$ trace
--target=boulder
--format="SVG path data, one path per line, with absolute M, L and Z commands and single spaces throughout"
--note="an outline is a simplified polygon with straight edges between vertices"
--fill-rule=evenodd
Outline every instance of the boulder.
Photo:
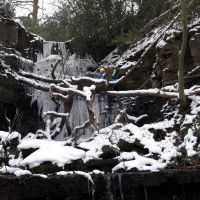
M 101 156 L 100 157 L 100 158 L 105 159 L 111 159 L 119 155 L 119 151 L 118 150 L 113 148 L 113 147 L 107 145 L 102 147 L 102 152 L 103 152 Z

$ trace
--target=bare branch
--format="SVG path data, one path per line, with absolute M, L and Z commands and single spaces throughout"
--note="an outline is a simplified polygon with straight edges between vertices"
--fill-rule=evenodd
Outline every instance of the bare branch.
M 57 117 L 61 118 L 65 117 L 63 118 L 68 118 L 70 114 L 68 113 L 60 113 L 52 111 L 49 111 L 47 112 L 44 113 L 45 118 L 47 115 L 51 115 L 53 117 Z
M 24 77 L 29 78 L 40 81 L 47 83 L 53 83 L 58 84 L 62 82 L 63 82 L 63 80 L 59 80 L 55 79 L 57 80 L 48 79 L 47 77 L 40 75 L 38 75 L 36 74 L 23 71 L 20 71 L 19 74 L 20 75 Z
M 86 104 L 89 116 L 89 118 L 83 125 L 75 127 L 73 131 L 73 135 L 75 139 L 75 144 L 77 141 L 77 140 L 79 137 L 78 133 L 80 129 L 81 130 L 84 129 L 88 127 L 94 123 L 95 119 L 95 115 L 94 113 L 92 101 L 86 100 Z
M 58 59 L 54 66 L 52 64 L 52 69 L 53 67 L 51 74 L 52 78 L 55 79 L 56 79 L 55 73 L 54 75 L 56 69 L 58 65 L 62 60 L 63 59 Z

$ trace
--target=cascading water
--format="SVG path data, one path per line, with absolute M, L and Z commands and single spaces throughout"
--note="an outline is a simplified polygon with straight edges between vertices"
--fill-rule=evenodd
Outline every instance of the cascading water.
M 37 61 L 34 65 L 32 72 L 36 74 L 45 76 L 52 79 L 52 70 L 54 65 L 58 62 L 56 69 L 54 74 L 56 78 L 67 78 L 71 76 L 79 77 L 84 76 L 88 73 L 89 70 L 93 69 L 93 72 L 96 68 L 96 63 L 89 57 L 81 58 L 75 54 L 71 54 L 69 49 L 67 49 L 66 43 L 62 42 L 44 41 L 43 44 L 43 52 L 37 54 Z M 99 119 L 99 127 L 101 128 L 110 125 L 114 120 L 115 113 L 116 109 L 112 109 L 108 104 L 108 98 L 105 96 L 96 95 L 93 102 L 95 113 Z M 44 112 L 50 111 L 54 111 L 63 112 L 63 105 L 59 106 L 51 98 L 47 92 L 39 91 L 34 89 L 31 91 L 32 95 L 32 102 L 37 101 L 38 109 L 39 109 L 39 113 L 44 119 Z M 76 126 L 81 125 L 86 121 L 88 117 L 87 110 L 84 99 L 80 97 L 74 97 L 74 100 L 69 119 L 72 129 Z M 91 134 L 96 128 L 92 126 L 88 129 L 83 130 L 83 134 L 86 135 Z M 63 139 L 66 135 L 66 129 L 64 128 L 61 134 L 58 135 L 57 139 Z M 62 60 L 61 63 L 57 61 Z

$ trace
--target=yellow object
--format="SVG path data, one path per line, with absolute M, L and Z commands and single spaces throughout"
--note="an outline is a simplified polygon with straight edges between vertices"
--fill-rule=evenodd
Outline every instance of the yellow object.
M 104 73 L 105 72 L 105 68 L 104 67 L 100 67 L 100 70 L 99 68 L 100 73 Z

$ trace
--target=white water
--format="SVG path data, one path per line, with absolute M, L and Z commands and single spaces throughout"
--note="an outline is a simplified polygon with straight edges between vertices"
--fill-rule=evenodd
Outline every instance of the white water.
M 67 50 L 65 43 L 61 42 L 56 43 L 51 41 L 45 41 L 43 44 L 43 54 L 38 54 L 38 58 L 33 68 L 32 72 L 39 75 L 43 75 L 51 79 L 52 64 L 54 66 L 58 59 L 63 58 L 63 59 L 60 63 L 56 69 L 55 74 L 57 78 L 66 78 L 71 76 L 80 77 L 87 73 L 89 68 L 96 68 L 96 63 L 92 59 L 88 57 L 84 58 L 81 58 L 75 54 L 70 54 L 69 50 Z M 108 103 L 107 97 L 96 95 L 93 102 L 95 113 L 99 120 L 99 128 L 101 128 L 111 124 L 114 120 L 114 112 L 116 109 L 109 108 Z M 87 111 L 84 100 L 80 97 L 74 97 L 74 101 L 70 115 L 70 122 L 72 129 L 78 125 L 82 125 L 86 121 L 88 116 Z M 49 111 L 56 111 L 56 105 L 54 101 L 50 98 L 48 93 L 36 90 L 32 90 L 32 102 L 36 101 L 39 109 L 39 114 L 44 117 L 43 113 Z M 91 134 L 96 128 L 92 126 L 88 129 L 82 130 L 85 135 Z M 63 131 L 58 137 L 59 139 L 63 139 L 66 131 L 64 128 Z M 59 107 L 58 112 L 63 112 L 63 107 L 61 103 L 60 109 Z M 56 51 L 59 51 L 59 55 L 55 55 Z M 45 121 L 48 119 L 44 119 Z

